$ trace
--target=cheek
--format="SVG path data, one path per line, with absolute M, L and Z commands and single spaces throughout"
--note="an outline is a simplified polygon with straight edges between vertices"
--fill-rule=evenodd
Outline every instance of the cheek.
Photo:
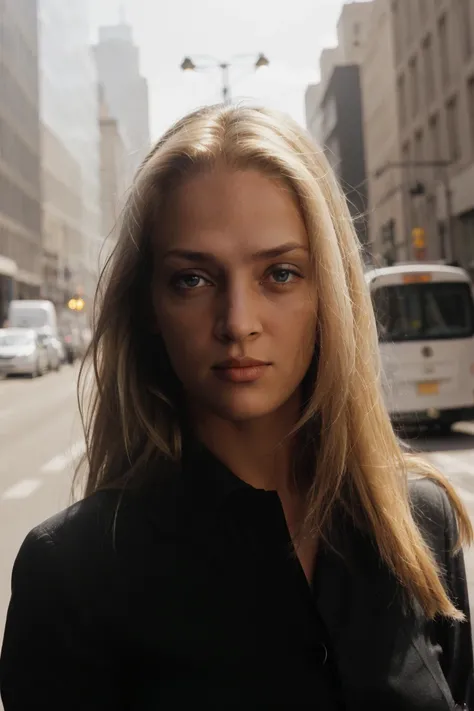
M 168 304 L 164 299 L 160 308 L 155 310 L 158 327 L 164 342 L 169 357 L 175 370 L 180 374 L 196 362 L 196 355 L 203 350 L 209 341 L 209 318 L 206 318 L 207 312 L 202 313 L 202 309 L 196 314 L 196 304 L 182 303 L 177 303 Z
M 273 313 L 273 319 L 275 328 L 282 333 L 286 333 L 292 341 L 293 348 L 296 340 L 303 348 L 314 343 L 316 331 L 317 319 L 317 310 L 313 299 L 306 295 L 299 294 L 294 299 L 290 299 L 285 303 L 278 303 Z

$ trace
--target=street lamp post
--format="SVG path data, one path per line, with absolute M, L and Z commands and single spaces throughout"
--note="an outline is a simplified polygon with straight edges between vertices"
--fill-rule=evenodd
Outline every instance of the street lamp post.
M 378 180 L 383 174 L 389 170 L 399 168 L 443 168 L 443 184 L 445 200 L 445 236 L 449 251 L 449 261 L 455 260 L 455 254 L 453 228 L 453 219 L 452 196 L 448 170 L 452 162 L 448 160 L 418 161 L 406 161 L 388 162 L 376 171 L 373 176 Z M 423 191 L 425 186 L 419 184 Z M 422 193 L 419 190 L 417 194 Z
M 181 64 L 181 69 L 186 72 L 205 70 L 214 67 L 221 69 L 222 82 L 222 86 L 221 90 L 223 103 L 228 105 L 231 101 L 230 78 L 229 79 L 230 69 L 234 64 L 243 59 L 252 59 L 256 70 L 269 65 L 269 61 L 263 53 L 260 53 L 255 60 L 254 55 L 247 55 L 234 58 L 231 62 L 223 62 L 211 57 L 204 56 L 197 59 L 200 64 L 196 64 L 191 57 L 185 57 Z

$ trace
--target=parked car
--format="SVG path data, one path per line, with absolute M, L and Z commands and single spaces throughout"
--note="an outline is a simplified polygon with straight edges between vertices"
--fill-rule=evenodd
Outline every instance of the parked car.
M 39 333 L 39 337 L 46 349 L 48 357 L 48 369 L 58 372 L 59 371 L 64 360 L 64 349 L 60 341 L 57 337 L 51 335 Z
M 45 345 L 34 329 L 18 328 L 8 328 L 4 329 L 0 329 L 0 374 L 5 375 L 21 374 L 28 375 L 32 378 L 44 374 L 48 369 L 48 356 L 47 349 Z

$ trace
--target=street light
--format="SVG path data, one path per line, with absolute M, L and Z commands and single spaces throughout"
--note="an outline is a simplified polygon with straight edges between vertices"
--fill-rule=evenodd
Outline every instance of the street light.
M 85 305 L 84 299 L 80 297 L 77 298 L 73 297 L 68 302 L 68 308 L 73 311 L 80 312 L 84 309 Z
M 184 58 L 180 66 L 183 72 L 188 72 L 201 71 L 213 67 L 220 68 L 222 75 L 222 98 L 224 103 L 228 104 L 231 100 L 229 76 L 229 71 L 232 66 L 244 59 L 252 59 L 256 70 L 269 66 L 269 59 L 261 52 L 255 60 L 254 55 L 245 55 L 234 58 L 231 62 L 223 62 L 211 57 L 206 57 L 197 58 L 203 60 L 203 64 L 196 64 L 190 56 Z
M 448 169 L 452 162 L 448 160 L 418 161 L 406 161 L 388 162 L 374 172 L 374 176 L 377 180 L 388 170 L 400 168 L 443 168 L 443 183 L 445 198 L 446 217 L 445 224 L 446 230 L 445 235 L 449 246 L 450 258 L 451 261 L 455 259 L 455 255 L 453 233 L 453 223 L 452 194 L 450 185 Z M 413 196 L 423 195 L 425 191 L 424 186 L 419 180 L 416 184 L 409 192 Z

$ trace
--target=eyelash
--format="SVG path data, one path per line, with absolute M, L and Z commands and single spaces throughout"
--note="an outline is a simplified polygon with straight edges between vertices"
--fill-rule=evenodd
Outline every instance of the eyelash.
M 200 279 L 209 284 L 211 284 L 211 282 L 199 273 L 190 271 L 186 273 L 176 275 L 172 280 L 171 284 L 176 290 L 180 292 L 197 290 L 203 286 L 184 286 L 181 282 L 185 279 L 194 277 Z M 289 274 L 293 278 L 285 282 L 273 282 L 273 285 L 280 287 L 285 287 L 293 282 L 297 279 L 302 279 L 303 277 L 301 273 L 291 266 L 281 265 L 272 268 L 266 275 L 274 275 L 275 273 L 284 272 Z

